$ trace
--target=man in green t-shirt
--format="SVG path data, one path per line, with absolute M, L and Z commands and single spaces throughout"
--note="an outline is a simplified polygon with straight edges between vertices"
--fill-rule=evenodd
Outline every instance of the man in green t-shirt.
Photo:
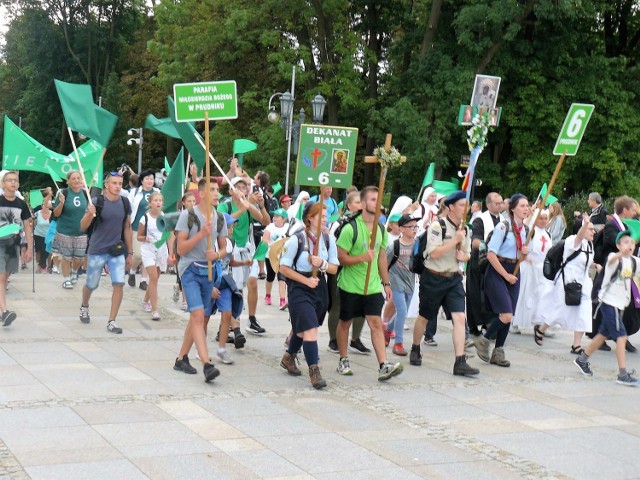
M 367 186 L 360 193 L 363 211 L 355 220 L 355 227 L 357 231 L 357 238 L 354 243 L 354 228 L 352 223 L 345 224 L 337 241 L 339 262 L 343 267 L 338 279 L 338 292 L 340 296 L 340 320 L 337 330 L 337 340 L 340 358 L 337 370 L 341 375 L 352 375 L 347 353 L 347 342 L 352 319 L 364 316 L 370 328 L 372 342 L 379 365 L 378 381 L 383 381 L 401 373 L 404 365 L 398 363 L 394 364 L 387 361 L 381 313 L 385 299 L 392 300 L 392 294 L 388 277 L 388 267 L 386 254 L 387 236 L 385 229 L 380 227 L 376 218 L 376 208 L 378 196 L 378 187 Z M 374 228 L 378 229 L 374 247 L 370 249 L 370 238 Z M 365 296 L 365 280 L 369 262 L 371 262 L 370 276 Z

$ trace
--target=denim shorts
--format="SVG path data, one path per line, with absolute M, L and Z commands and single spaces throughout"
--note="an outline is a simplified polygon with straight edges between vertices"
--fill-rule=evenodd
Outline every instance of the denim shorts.
M 213 279 L 209 282 L 207 267 L 200 267 L 193 263 L 187 267 L 181 277 L 182 288 L 186 299 L 189 312 L 202 309 L 206 312 L 210 312 L 213 301 L 211 297 L 213 287 L 215 283 L 215 269 Z
M 90 290 L 94 290 L 98 287 L 103 269 L 106 263 L 109 269 L 112 285 L 124 285 L 126 255 L 113 256 L 107 253 L 102 254 L 96 254 L 88 255 L 87 262 L 86 287 Z
M 220 290 L 220 296 L 216 299 L 212 299 L 212 301 L 209 309 L 205 310 L 205 316 L 209 316 L 216 312 L 232 312 L 232 294 L 231 289 L 225 288 Z
M 620 337 L 626 337 L 627 333 L 622 320 L 624 310 L 619 310 L 612 306 L 604 303 L 600 304 L 601 319 L 601 324 L 598 332 L 611 340 L 615 341 Z

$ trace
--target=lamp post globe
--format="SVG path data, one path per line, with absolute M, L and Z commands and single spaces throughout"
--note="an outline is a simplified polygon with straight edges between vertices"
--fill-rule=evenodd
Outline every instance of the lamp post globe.
M 321 94 L 317 94 L 311 103 L 312 104 L 313 116 L 314 123 L 318 124 L 322 123 L 325 108 L 327 102 Z

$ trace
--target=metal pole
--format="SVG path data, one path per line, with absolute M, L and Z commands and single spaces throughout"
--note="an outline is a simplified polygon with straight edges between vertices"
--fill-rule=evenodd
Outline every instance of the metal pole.
M 143 129 L 142 127 L 138 129 L 139 137 L 139 141 L 138 162 L 138 175 L 140 175 L 142 168 L 142 163 L 143 143 Z
M 294 104 L 292 106 L 288 120 L 287 131 L 287 138 L 288 142 L 287 147 L 286 167 L 285 186 L 285 194 L 288 194 L 289 181 L 290 169 L 290 163 L 291 151 L 293 118 Z M 291 92 L 292 100 L 295 100 L 295 65 L 292 68 L 292 77 Z

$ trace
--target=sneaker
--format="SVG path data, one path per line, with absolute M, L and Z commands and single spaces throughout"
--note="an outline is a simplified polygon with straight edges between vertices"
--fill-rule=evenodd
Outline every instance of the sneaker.
M 437 341 L 436 341 L 432 338 L 428 338 L 426 336 L 423 342 L 426 345 L 432 347 L 437 347 L 438 345 Z
M 473 339 L 471 338 L 467 338 L 465 341 L 465 349 L 470 349 L 474 347 L 475 345 L 475 343 Z
M 87 306 L 81 306 L 80 309 L 80 321 L 85 324 L 89 324 L 90 322 L 89 307 Z
M 66 280 L 62 283 L 62 287 L 65 289 L 72 289 L 74 288 L 74 284 L 70 281 L 72 280 Z
M 78 284 L 78 273 L 72 273 L 71 276 L 71 282 L 74 286 L 77 282 Z
M 634 346 L 627 340 L 626 343 L 625 348 L 627 352 L 631 353 L 635 353 L 637 350 L 638 349 Z
M 520 326 L 512 325 L 510 329 L 510 333 L 513 334 L 522 334 L 522 330 L 518 327 Z
M 335 340 L 330 340 L 330 342 L 328 344 L 327 350 L 330 352 L 335 353 L 339 353 L 338 345 L 337 344 L 337 340 L 333 339 Z
M 393 332 L 388 331 L 388 325 L 389 324 L 385 323 L 383 325 L 383 330 L 385 342 L 385 346 L 389 346 L 392 336 L 392 334 Z
M 128 285 L 131 287 L 135 287 L 136 282 L 135 278 L 135 274 L 129 274 L 128 277 Z
M 51 271 L 53 275 L 54 274 L 59 274 L 59 271 L 57 267 L 55 266 L 53 266 Z
M 364 355 L 367 355 L 372 351 L 364 345 L 361 341 L 360 339 L 356 340 L 353 340 L 350 342 L 349 349 L 351 352 Z
M 232 364 L 235 362 L 234 361 L 226 350 L 222 351 L 219 350 L 217 353 L 217 356 L 223 364 Z
M 298 362 L 297 355 L 289 353 L 290 352 L 285 352 L 281 360 L 280 365 L 283 368 L 291 375 L 296 376 L 300 376 L 301 372 L 297 365 Z
M 321 389 L 327 386 L 326 381 L 322 377 L 318 365 L 310 365 L 309 368 L 309 376 L 312 386 L 316 389 Z
M 187 355 L 184 355 L 182 359 L 176 358 L 176 360 L 173 369 L 177 371 L 181 371 L 187 374 L 196 374 L 197 371 L 190 363 Z
M 410 364 L 416 366 L 421 366 L 422 362 L 422 355 L 419 346 L 412 346 L 410 353 Z
M 230 344 L 234 343 L 234 338 L 233 336 L 229 334 L 225 343 Z M 220 334 L 219 330 L 216 334 L 215 341 L 218 342 L 219 342 Z
M 395 343 L 392 349 L 392 353 L 399 356 L 406 356 L 408 353 L 405 348 L 404 348 L 402 343 Z
M 146 281 L 141 281 L 139 287 L 140 290 L 146 291 L 148 286 L 148 285 Z
M 466 355 L 456 359 L 453 370 L 453 376 L 474 376 L 479 374 L 479 370 L 470 366 L 466 361 L 467 357 Z
M 143 301 L 143 308 L 145 312 L 150 312 L 152 311 L 152 307 L 150 302 L 147 302 Z
M 259 273 L 258 277 L 257 278 L 261 280 L 266 279 L 267 277 L 265 273 Z
M 154 311 L 152 314 L 151 319 L 153 321 L 160 321 L 160 313 L 158 311 Z
M 10 326 L 13 321 L 17 318 L 17 314 L 15 312 L 11 311 L 4 311 L 0 317 L 2 321 L 2 327 L 6 327 Z
M 26 263 L 23 263 L 21 267 L 23 269 L 21 270 L 26 270 L 27 268 L 27 267 Z
M 379 370 L 378 381 L 385 381 L 392 377 L 400 374 L 403 370 L 403 365 L 400 363 L 396 363 L 394 364 L 388 361 L 383 363 L 382 367 Z
M 286 299 L 281 297 L 279 307 L 280 310 L 284 310 L 288 308 L 288 304 Z
M 176 303 L 179 301 L 180 297 L 180 288 L 178 284 L 176 282 L 173 287 L 173 294 L 172 298 L 174 303 Z
M 271 295 L 265 295 L 265 300 L 264 298 L 265 305 L 272 305 Z
M 118 327 L 115 321 L 116 320 L 112 320 L 108 322 L 107 329 L 110 332 L 116 334 L 121 334 L 123 330 L 121 329 L 123 328 Z
M 186 301 L 185 301 L 183 302 L 182 303 L 180 309 L 185 312 L 188 311 L 188 305 Z
M 350 366 L 349 360 L 346 357 L 339 360 L 339 364 L 337 368 L 337 372 L 342 375 L 348 376 L 353 375 L 353 372 Z
M 243 348 L 246 342 L 246 337 L 241 333 L 236 335 L 233 342 L 236 349 L 240 349 Z
M 588 376 L 593 376 L 593 372 L 590 368 L 590 366 L 589 362 L 582 362 L 579 357 L 575 359 L 573 363 L 578 367 L 583 375 Z
M 255 334 L 259 335 L 263 334 L 267 331 L 262 327 L 260 325 L 255 317 L 249 317 L 249 325 L 248 330 Z
M 203 372 L 205 377 L 205 382 L 209 383 L 211 381 L 218 376 L 219 376 L 220 372 L 214 365 L 210 363 L 206 363 L 203 368 Z
M 627 372 L 624 376 L 618 375 L 616 382 L 619 384 L 630 386 L 638 386 L 640 383 L 640 381 L 634 376 L 635 372 L 634 370 Z

